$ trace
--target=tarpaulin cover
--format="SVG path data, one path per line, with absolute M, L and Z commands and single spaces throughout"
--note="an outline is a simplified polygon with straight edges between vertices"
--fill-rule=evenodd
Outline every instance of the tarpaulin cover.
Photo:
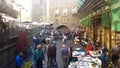
M 111 24 L 112 30 L 119 31 L 120 31 L 120 7 L 118 8 L 112 9 L 111 12 L 111 16 L 112 20 L 111 18 L 112 22 L 112 26 Z
M 84 18 L 80 20 L 79 19 L 79 23 L 84 25 L 85 26 L 91 26 L 91 21 L 89 16 Z
M 102 25 L 106 27 L 109 27 L 109 18 L 107 10 L 104 10 L 102 13 Z

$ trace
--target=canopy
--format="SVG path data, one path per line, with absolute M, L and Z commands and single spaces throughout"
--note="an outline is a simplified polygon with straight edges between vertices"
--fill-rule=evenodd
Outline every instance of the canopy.
M 119 2 L 119 0 L 108 0 L 108 1 L 111 5 L 115 4 Z
M 40 22 L 39 25 L 50 25 L 50 23 L 44 22 Z
M 80 18 L 86 17 L 88 15 L 94 12 L 95 12 L 100 9 L 104 6 L 108 5 L 108 2 L 107 2 L 103 0 L 79 0 L 80 4 L 79 10 L 77 11 L 81 14 Z M 78 4 L 79 6 L 79 3 Z
M 89 16 L 87 17 L 86 17 L 82 19 L 79 20 L 79 23 L 84 25 L 85 26 L 90 26 L 91 25 L 91 21 Z
M 112 20 L 111 18 L 112 22 L 112 26 L 111 24 L 112 30 L 119 31 L 120 31 L 120 7 L 118 8 L 113 9 L 111 10 L 111 14 Z
M 109 11 L 105 10 L 102 12 L 102 25 L 106 27 L 109 27 L 109 21 L 108 12 Z

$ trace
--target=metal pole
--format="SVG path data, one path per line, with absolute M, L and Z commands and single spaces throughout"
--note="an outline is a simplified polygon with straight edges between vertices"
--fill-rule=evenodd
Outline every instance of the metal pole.
M 110 10 L 108 10 L 108 14 L 109 24 L 109 46 L 110 44 L 109 50 L 110 50 L 112 46 L 111 45 L 111 23 L 110 18 L 111 20 L 110 15 Z
M 116 44 L 116 27 L 117 23 L 115 23 L 115 46 Z
M 21 21 L 21 7 L 20 9 L 20 23 Z
M 22 25 L 22 20 L 21 22 L 22 19 L 21 10 L 22 12 L 21 8 L 22 10 L 21 5 L 18 5 L 19 9 L 20 9 L 19 14 L 20 12 L 20 25 L 21 29 L 23 26 Z

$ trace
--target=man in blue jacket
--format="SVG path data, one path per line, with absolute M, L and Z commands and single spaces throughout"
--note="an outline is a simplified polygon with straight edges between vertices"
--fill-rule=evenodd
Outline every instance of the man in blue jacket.
M 23 57 L 22 59 L 23 53 L 21 52 L 16 56 L 15 61 L 16 68 L 23 68 L 23 63 L 24 65 Z

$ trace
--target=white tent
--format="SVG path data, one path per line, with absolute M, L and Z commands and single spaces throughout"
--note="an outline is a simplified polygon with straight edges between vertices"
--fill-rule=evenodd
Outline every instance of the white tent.
M 39 25 L 49 25 L 51 24 L 46 22 L 43 22 L 39 23 Z

